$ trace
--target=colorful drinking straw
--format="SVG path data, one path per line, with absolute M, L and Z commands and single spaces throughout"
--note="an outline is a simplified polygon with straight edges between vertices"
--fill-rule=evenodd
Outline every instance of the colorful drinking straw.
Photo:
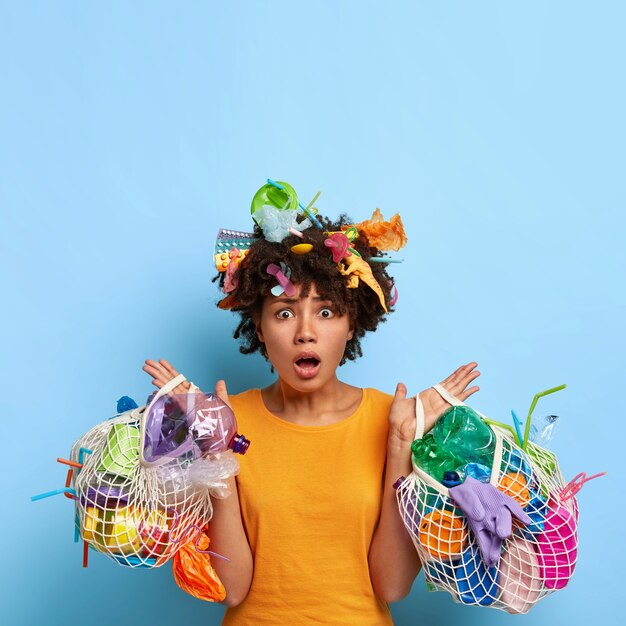
M 556 392 L 566 388 L 565 384 L 543 391 L 535 395 L 531 404 L 526 422 L 523 443 L 522 441 L 521 448 L 526 451 L 529 438 L 531 422 L 531 417 L 539 398 Z

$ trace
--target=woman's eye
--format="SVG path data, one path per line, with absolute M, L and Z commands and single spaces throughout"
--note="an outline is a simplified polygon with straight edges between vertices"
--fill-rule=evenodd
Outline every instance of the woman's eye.
M 292 317 L 293 317 L 293 313 L 290 310 L 286 309 L 282 309 L 284 310 L 280 310 L 277 314 L 278 319 L 288 319 Z
M 328 319 L 333 317 L 334 313 L 332 309 L 328 308 L 323 308 L 325 309 L 321 309 L 320 314 L 321 317 Z

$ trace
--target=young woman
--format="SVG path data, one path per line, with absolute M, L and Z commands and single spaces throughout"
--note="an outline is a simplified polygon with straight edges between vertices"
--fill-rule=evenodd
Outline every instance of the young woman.
M 349 232 L 343 215 L 336 223 L 324 220 L 321 229 L 314 226 L 286 231 L 284 238 L 259 227 L 245 260 L 222 276 L 221 285 L 228 294 L 220 306 L 236 310 L 242 318 L 234 336 L 242 340 L 242 353 L 261 352 L 278 374 L 275 383 L 263 389 L 252 389 L 228 399 L 225 381 L 218 381 L 214 392 L 234 408 L 240 430 L 253 442 L 227 499 L 214 501 L 214 515 L 210 525 L 211 549 L 230 560 L 213 559 L 213 564 L 227 590 L 225 625 L 331 624 L 367 626 L 393 624 L 387 604 L 407 595 L 421 565 L 398 512 L 393 483 L 411 471 L 410 448 L 415 430 L 415 398 L 408 398 L 406 386 L 400 382 L 393 397 L 374 389 L 354 387 L 339 380 L 336 369 L 346 361 L 361 356 L 360 339 L 384 320 L 391 303 L 392 283 L 384 264 L 370 261 L 381 256 L 382 243 L 365 222 Z M 470 385 L 479 375 L 473 362 L 459 368 L 441 384 L 464 401 L 479 389 Z M 433 389 L 421 392 L 428 429 L 448 406 Z M 144 368 L 158 388 L 179 373 L 166 361 L 147 360 Z M 302 255 L 302 242 L 312 249 Z

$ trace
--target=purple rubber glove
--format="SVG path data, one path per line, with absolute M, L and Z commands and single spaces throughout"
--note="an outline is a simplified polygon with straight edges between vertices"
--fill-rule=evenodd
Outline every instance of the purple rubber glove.
M 493 567 L 498 563 L 502 542 L 512 534 L 512 514 L 527 526 L 533 521 L 522 509 L 518 502 L 489 483 L 481 483 L 468 475 L 463 484 L 450 488 L 449 493 L 452 500 L 462 509 L 477 540 L 482 557 L 487 567 Z

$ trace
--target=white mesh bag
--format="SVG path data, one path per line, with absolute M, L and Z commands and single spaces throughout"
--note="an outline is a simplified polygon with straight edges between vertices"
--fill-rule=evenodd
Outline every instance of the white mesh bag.
M 216 406 L 224 407 L 214 396 L 197 394 L 193 385 L 188 396 L 173 396 L 170 392 L 186 379 L 180 375 L 161 388 L 146 406 L 133 409 L 97 425 L 74 443 L 70 459 L 81 468 L 73 471 L 72 483 L 75 494 L 76 527 L 85 544 L 121 564 L 134 568 L 158 567 L 168 561 L 185 542 L 201 538 L 201 532 L 212 516 L 211 493 L 220 496 L 226 487 L 225 479 L 237 473 L 239 465 L 226 443 L 206 459 L 198 447 L 199 435 L 197 431 L 171 429 L 169 440 L 158 449 L 155 435 L 150 433 L 146 424 L 148 414 L 154 419 L 155 411 L 167 400 L 186 397 L 184 411 L 203 410 L 213 419 Z M 180 417 L 183 411 L 157 422 L 155 431 L 159 436 Z M 209 406 L 193 407 L 198 398 L 209 401 Z M 218 420 L 214 419 L 210 423 L 214 431 Z M 215 435 L 209 447 L 215 445 Z
M 567 584 L 574 570 L 577 554 L 577 503 L 572 495 L 562 493 L 565 485 L 554 453 L 529 442 L 525 452 L 519 445 L 511 428 L 490 420 L 470 408 L 436 384 L 436 391 L 452 405 L 429 434 L 424 436 L 424 412 L 418 396 L 417 401 L 417 426 L 412 458 L 413 472 L 397 485 L 397 498 L 402 518 L 420 557 L 429 589 L 448 591 L 455 601 L 469 605 L 488 606 L 512 613 L 525 613 L 542 598 Z M 448 489 L 442 482 L 441 470 L 454 467 L 456 462 L 457 475 L 446 473 L 443 480 L 468 484 Z M 460 497 L 464 494 L 488 493 L 484 500 L 465 500 Z M 456 431 L 455 412 L 468 420 L 461 430 Z M 526 522 L 506 511 L 521 510 Z M 507 526 L 507 514 L 509 534 L 501 530 Z M 491 505 L 499 502 L 500 509 Z

